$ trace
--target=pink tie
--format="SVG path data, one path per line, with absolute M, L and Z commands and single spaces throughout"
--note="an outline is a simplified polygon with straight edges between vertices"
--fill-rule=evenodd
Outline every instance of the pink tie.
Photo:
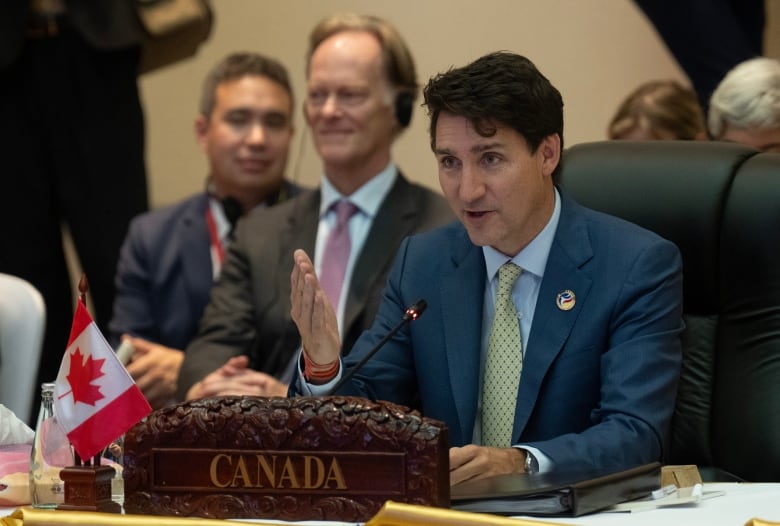
M 346 200 L 340 200 L 331 206 L 335 209 L 337 218 L 335 227 L 330 232 L 323 255 L 320 276 L 321 285 L 334 310 L 338 311 L 341 292 L 347 265 L 351 251 L 351 243 L 349 231 L 349 220 L 359 209 L 353 204 Z

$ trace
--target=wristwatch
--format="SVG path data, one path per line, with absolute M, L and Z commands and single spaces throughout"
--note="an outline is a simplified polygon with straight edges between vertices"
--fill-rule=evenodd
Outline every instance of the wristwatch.
M 532 474 L 538 472 L 538 463 L 531 453 L 527 450 L 523 449 L 526 455 L 525 459 L 524 468 L 525 473 Z

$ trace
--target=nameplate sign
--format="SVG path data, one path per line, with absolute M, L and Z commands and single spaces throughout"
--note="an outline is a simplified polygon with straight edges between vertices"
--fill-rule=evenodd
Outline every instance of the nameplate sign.
M 421 417 L 419 413 L 397 405 L 358 398 L 333 396 L 291 398 L 221 397 L 190 402 L 155 411 L 126 434 L 124 463 L 125 509 L 128 513 L 226 518 L 261 518 L 299 521 L 304 520 L 368 521 L 387 500 L 432 506 L 449 507 L 449 479 L 447 429 L 441 422 Z
M 401 453 L 329 452 L 226 450 L 192 450 L 161 448 L 152 450 L 152 477 L 150 486 L 153 491 L 185 490 L 189 491 L 218 489 L 230 493 L 252 492 L 274 494 L 290 494 L 315 492 L 332 493 L 342 492 L 353 496 L 362 495 L 391 495 L 395 497 L 403 496 L 406 470 L 405 455 Z M 370 466 L 374 484 L 371 488 L 363 487 L 361 483 L 365 478 L 366 466 Z

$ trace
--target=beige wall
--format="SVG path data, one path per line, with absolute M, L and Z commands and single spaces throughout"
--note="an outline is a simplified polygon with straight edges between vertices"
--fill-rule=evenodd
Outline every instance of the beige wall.
M 642 15 L 629 0 L 290 0 L 275 2 L 268 0 L 213 0 L 216 16 L 212 37 L 194 58 L 142 77 L 141 86 L 147 121 L 147 158 L 152 206 L 167 204 L 202 189 L 207 168 L 203 156 L 194 143 L 192 129 L 201 80 L 211 66 L 226 54 L 238 50 L 256 50 L 276 57 L 289 67 L 297 99 L 296 138 L 288 168 L 288 175 L 309 186 L 317 184 L 320 168 L 300 114 L 300 102 L 304 93 L 304 58 L 308 32 L 320 17 L 341 10 L 381 15 L 395 23 L 406 38 L 415 55 L 421 84 L 434 74 L 453 65 L 461 65 L 489 51 L 504 49 L 527 55 L 562 92 L 565 103 L 565 144 L 604 139 L 606 123 L 622 97 L 639 83 L 654 78 L 674 78 L 685 81 L 685 77 Z M 409 177 L 433 188 L 438 187 L 433 159 L 429 151 L 425 115 L 417 110 L 411 127 L 397 143 L 394 156 Z M 780 31 L 768 32 L 767 42 L 771 53 L 780 57 Z M 770 22 L 780 28 L 780 1 L 769 0 Z

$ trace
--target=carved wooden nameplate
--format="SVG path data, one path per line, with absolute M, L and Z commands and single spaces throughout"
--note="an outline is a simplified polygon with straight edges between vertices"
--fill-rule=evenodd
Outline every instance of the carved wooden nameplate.
M 129 513 L 224 518 L 267 518 L 296 521 L 307 520 L 368 521 L 387 500 L 439 507 L 449 507 L 448 437 L 446 425 L 398 405 L 352 397 L 333 396 L 289 398 L 221 397 L 188 402 L 155 411 L 126 434 L 124 460 L 125 511 Z

